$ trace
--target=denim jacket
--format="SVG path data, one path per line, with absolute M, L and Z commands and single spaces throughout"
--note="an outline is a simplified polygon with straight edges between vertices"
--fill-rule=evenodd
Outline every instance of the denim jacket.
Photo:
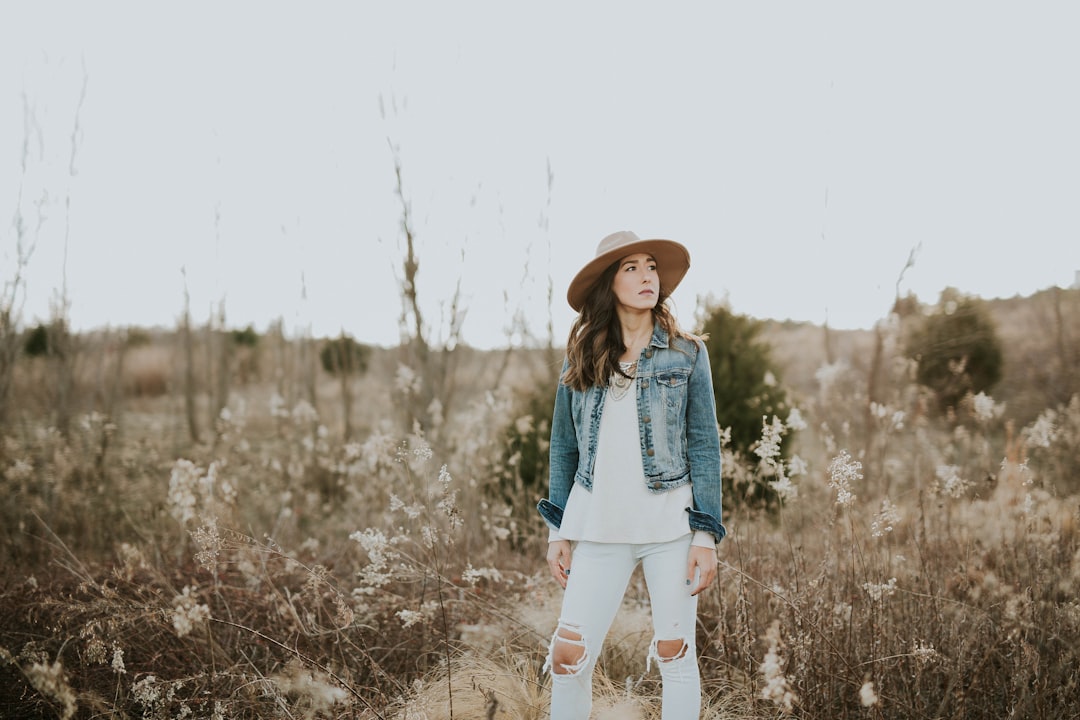
M 635 381 L 641 454 L 648 491 L 659 494 L 692 482 L 694 508 L 688 508 L 690 529 L 710 532 L 718 543 L 727 533 L 720 520 L 722 495 L 720 446 L 710 366 L 703 342 L 676 338 L 670 342 L 666 331 L 656 324 L 650 344 L 639 356 Z M 591 492 L 599 427 L 607 386 L 593 386 L 584 391 L 573 390 L 560 381 L 557 389 L 550 441 L 549 496 L 538 503 L 539 513 L 550 526 L 558 529 L 572 486 L 575 481 Z

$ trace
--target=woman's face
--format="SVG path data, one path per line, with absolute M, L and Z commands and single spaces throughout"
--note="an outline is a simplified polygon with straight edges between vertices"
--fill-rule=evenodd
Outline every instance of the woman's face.
M 660 291 L 660 283 L 655 259 L 649 253 L 638 253 L 621 259 L 613 281 L 613 290 L 617 305 L 630 310 L 650 310 L 656 306 Z

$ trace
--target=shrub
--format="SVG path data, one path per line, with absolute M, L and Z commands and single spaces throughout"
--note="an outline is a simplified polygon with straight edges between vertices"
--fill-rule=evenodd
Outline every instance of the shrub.
M 537 383 L 529 393 L 518 398 L 513 419 L 504 428 L 504 449 L 496 474 L 498 478 L 497 499 L 507 504 L 519 519 L 532 520 L 536 514 L 534 503 L 521 500 L 543 497 L 547 495 L 551 419 L 554 411 L 555 385 L 547 383 Z
M 259 339 L 258 333 L 254 329 L 250 324 L 242 330 L 233 330 L 230 334 L 233 345 L 253 348 L 257 346 Z
M 992 321 L 982 303 L 975 298 L 963 297 L 951 290 L 943 292 L 936 312 L 923 320 L 910 334 L 906 343 L 906 355 L 918 362 L 917 381 L 934 392 L 938 411 L 945 412 L 955 408 L 964 396 L 990 390 L 1000 379 L 1002 374 L 1002 350 Z
M 703 326 L 703 333 L 708 335 L 706 342 L 710 360 L 718 421 L 721 427 L 731 427 L 731 449 L 747 455 L 760 437 L 763 416 L 784 415 L 789 411 L 786 392 L 780 383 L 780 373 L 772 360 L 770 346 L 759 338 L 765 324 L 747 316 L 734 314 L 728 307 L 717 306 L 710 309 Z
M 343 334 L 340 337 L 327 341 L 320 351 L 320 359 L 322 366 L 329 374 L 336 375 L 343 372 L 345 375 L 362 374 L 367 370 L 371 351 L 370 347 L 357 342 L 350 336 Z
M 150 345 L 152 341 L 152 337 L 146 330 L 139 328 L 128 328 L 126 336 L 125 344 L 127 348 L 136 348 Z
M 719 305 L 708 308 L 702 331 L 707 335 L 706 344 L 709 355 L 718 422 L 721 428 L 730 428 L 730 450 L 738 457 L 749 457 L 761 439 L 763 423 L 776 416 L 783 418 L 790 412 L 785 390 L 780 383 L 780 373 L 772 361 L 770 345 L 758 338 L 765 324 L 746 316 L 733 313 L 729 308 Z M 756 475 L 748 479 L 749 487 L 735 487 L 733 475 L 724 472 L 724 490 L 727 498 L 738 498 L 756 505 L 772 505 L 776 500 L 776 494 L 764 475 Z M 790 443 L 783 443 L 780 458 L 787 457 Z
M 49 334 L 48 328 L 42 324 L 39 324 L 28 332 L 23 346 L 25 354 L 31 357 L 42 357 L 48 354 L 50 349 Z

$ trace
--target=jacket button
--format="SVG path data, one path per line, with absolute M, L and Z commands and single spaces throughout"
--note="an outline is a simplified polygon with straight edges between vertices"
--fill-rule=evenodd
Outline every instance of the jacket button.
M 645 355 L 646 358 L 651 358 L 653 354 L 653 352 L 651 348 L 646 350 Z
M 647 423 L 651 422 L 651 417 L 647 415 L 643 417 L 643 422 Z
M 649 386 L 649 381 L 648 379 L 644 379 L 641 381 L 641 385 L 642 389 L 647 389 Z
M 647 449 L 646 454 L 651 457 L 655 455 L 655 450 L 651 447 Z
M 655 481 L 651 483 L 652 488 L 655 489 L 659 489 L 662 487 L 662 483 L 659 481 Z

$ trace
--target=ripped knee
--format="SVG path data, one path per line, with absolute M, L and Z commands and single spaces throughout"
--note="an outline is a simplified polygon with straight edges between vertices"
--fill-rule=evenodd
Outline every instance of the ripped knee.
M 552 638 L 546 663 L 544 669 L 550 669 L 553 675 L 576 675 L 583 671 L 588 663 L 588 654 L 584 638 L 580 626 L 560 620 L 559 624 Z
M 651 645 L 647 663 L 647 667 L 651 666 L 651 662 L 655 659 L 661 666 L 686 658 L 691 653 L 691 647 L 687 639 L 683 638 L 661 640 L 655 637 Z
M 673 640 L 656 640 L 656 651 L 657 659 L 662 662 L 669 662 L 684 657 L 690 649 L 684 638 Z

